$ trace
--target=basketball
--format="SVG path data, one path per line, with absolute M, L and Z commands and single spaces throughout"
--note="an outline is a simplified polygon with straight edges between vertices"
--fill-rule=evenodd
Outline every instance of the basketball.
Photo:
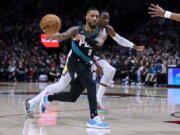
M 54 34 L 60 30 L 61 26 L 61 20 L 57 15 L 53 14 L 48 14 L 43 17 L 42 18 L 40 22 L 40 27 L 42 31 L 46 34 L 50 35 Z

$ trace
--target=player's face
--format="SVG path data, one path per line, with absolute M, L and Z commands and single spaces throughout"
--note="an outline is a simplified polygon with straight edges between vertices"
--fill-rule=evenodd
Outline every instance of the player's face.
M 96 10 L 92 10 L 88 12 L 86 16 L 86 21 L 90 27 L 95 27 L 97 24 L 99 20 L 99 12 Z
M 99 20 L 99 24 L 103 27 L 104 27 L 109 24 L 110 18 L 110 17 L 109 13 L 102 13 L 100 16 Z

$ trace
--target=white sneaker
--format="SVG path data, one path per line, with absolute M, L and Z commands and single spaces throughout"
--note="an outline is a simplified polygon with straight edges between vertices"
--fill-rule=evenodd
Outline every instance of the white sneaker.
M 24 100 L 23 104 L 24 110 L 24 114 L 25 112 L 26 116 L 33 118 L 33 113 L 35 109 L 35 104 L 33 103 L 30 104 L 29 101 L 31 99 L 27 99 L 25 100 Z
M 97 116 L 92 119 L 88 120 L 87 125 L 88 128 L 93 128 L 106 129 L 110 128 L 109 124 L 105 123 L 104 123 L 100 120 L 99 116 Z

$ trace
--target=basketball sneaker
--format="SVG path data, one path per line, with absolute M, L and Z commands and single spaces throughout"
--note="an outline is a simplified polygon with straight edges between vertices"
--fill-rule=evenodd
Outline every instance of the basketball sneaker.
M 33 118 L 33 113 L 35 109 L 35 104 L 33 103 L 30 104 L 29 101 L 31 99 L 27 99 L 25 100 L 24 100 L 23 104 L 24 108 L 24 112 L 26 115 L 27 116 Z
M 46 105 L 48 101 L 48 92 L 44 92 L 42 95 L 40 104 L 39 109 L 40 112 L 43 113 L 46 111 Z
M 92 119 L 88 120 L 87 125 L 88 128 L 93 128 L 106 129 L 110 128 L 111 127 L 107 124 L 102 122 L 100 118 L 98 117 L 100 116 L 97 116 Z

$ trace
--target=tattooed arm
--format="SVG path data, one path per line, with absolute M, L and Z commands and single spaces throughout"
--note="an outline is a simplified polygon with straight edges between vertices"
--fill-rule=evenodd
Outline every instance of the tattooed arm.
M 47 39 L 50 40 L 54 40 L 63 41 L 73 37 L 79 33 L 79 27 L 78 26 L 74 26 L 70 28 L 66 31 L 62 33 L 59 33 L 59 32 L 49 36 Z

